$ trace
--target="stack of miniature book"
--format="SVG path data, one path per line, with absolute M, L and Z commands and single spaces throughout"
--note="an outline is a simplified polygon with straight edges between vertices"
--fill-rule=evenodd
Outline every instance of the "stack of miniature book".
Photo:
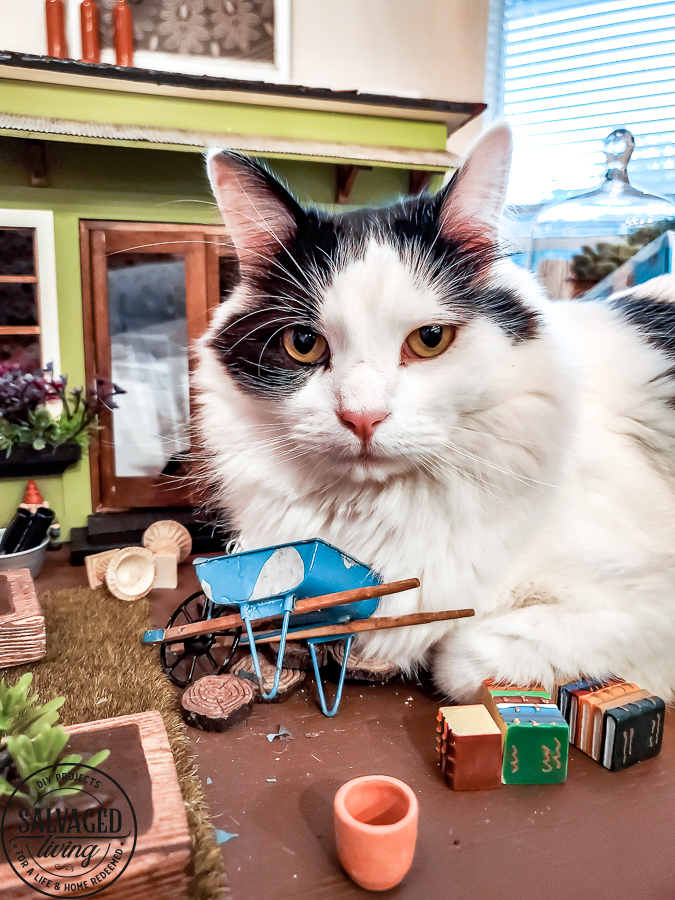
M 569 728 L 549 693 L 540 685 L 522 687 L 488 682 L 483 683 L 482 704 L 475 706 L 443 707 L 438 712 L 437 747 L 443 775 L 454 790 L 480 789 L 508 784 L 560 783 L 566 779 L 569 736 Z
M 557 702 L 570 727 L 570 742 L 575 746 L 610 770 L 619 770 L 657 755 L 662 746 L 665 705 L 663 700 L 633 683 L 629 683 L 615 677 L 604 680 L 582 679 L 562 686 L 558 689 Z
M 619 770 L 657 755 L 662 747 L 665 702 L 648 691 L 616 677 L 603 680 L 583 679 L 557 687 L 555 698 L 541 685 L 521 686 L 485 681 L 482 688 L 482 705 L 440 707 L 437 718 L 437 751 L 442 773 L 453 790 L 473 790 L 497 787 L 501 784 L 548 784 L 564 782 L 567 776 L 569 743 L 577 747 L 610 770 Z

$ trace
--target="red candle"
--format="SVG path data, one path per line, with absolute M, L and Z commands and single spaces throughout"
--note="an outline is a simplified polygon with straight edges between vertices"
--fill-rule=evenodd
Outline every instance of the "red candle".
M 66 40 L 65 19 L 65 10 L 63 0 L 46 0 L 45 5 L 47 40 L 47 51 L 49 56 L 57 58 L 67 58 L 68 52 Z
M 118 66 L 133 66 L 133 26 L 131 10 L 127 4 L 126 0 L 117 0 L 116 6 L 113 9 L 114 47 L 115 45 L 116 61 Z
M 98 10 L 94 0 L 82 0 L 80 7 L 81 35 L 82 47 L 82 60 L 87 62 L 100 63 L 99 18 Z

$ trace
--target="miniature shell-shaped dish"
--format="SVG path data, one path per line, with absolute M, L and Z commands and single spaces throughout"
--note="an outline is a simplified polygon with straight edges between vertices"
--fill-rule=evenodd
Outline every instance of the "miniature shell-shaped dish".
M 146 548 L 130 547 L 119 551 L 109 564 L 105 576 L 107 586 L 111 593 L 120 600 L 129 601 L 134 601 L 148 594 L 153 584 L 156 574 L 157 565 L 152 552 Z
M 167 554 L 176 555 L 179 564 L 184 562 L 190 554 L 192 547 L 192 541 L 189 531 L 181 524 L 172 520 L 161 520 L 152 524 L 143 534 L 143 545 L 154 553 L 160 555 Z

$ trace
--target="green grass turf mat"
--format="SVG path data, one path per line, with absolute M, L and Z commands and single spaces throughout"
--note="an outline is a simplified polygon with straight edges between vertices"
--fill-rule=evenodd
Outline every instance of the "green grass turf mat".
M 58 695 L 67 698 L 60 711 L 60 722 L 66 725 L 155 710 L 162 713 L 173 753 L 185 805 L 192 842 L 193 874 L 189 896 L 191 900 L 220 900 L 227 895 L 222 855 L 216 841 L 201 782 L 196 774 L 186 727 L 181 717 L 178 697 L 160 667 L 157 648 L 141 643 L 142 635 L 150 623 L 147 599 L 125 604 L 101 590 L 81 589 L 73 591 L 45 592 L 39 598 L 46 619 L 47 655 L 39 662 L 0 671 L 0 678 L 14 684 L 26 670 L 34 673 L 32 688 L 42 703 Z

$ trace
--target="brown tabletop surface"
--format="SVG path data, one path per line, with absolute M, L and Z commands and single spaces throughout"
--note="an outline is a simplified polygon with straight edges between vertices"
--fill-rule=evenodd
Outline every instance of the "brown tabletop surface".
M 662 754 L 619 773 L 610 772 L 572 747 L 566 784 L 550 786 L 506 786 L 486 792 L 452 792 L 440 776 L 435 749 L 436 712 L 443 699 L 426 686 L 400 681 L 383 684 L 347 684 L 337 716 L 326 719 L 317 707 L 313 678 L 299 692 L 282 704 L 257 704 L 247 721 L 219 734 L 189 729 L 199 774 L 204 784 L 215 827 L 236 836 L 222 844 L 233 900 L 336 900 L 370 895 L 347 879 L 336 858 L 332 829 L 332 797 L 343 782 L 362 774 L 383 773 L 405 780 L 417 794 L 420 810 L 418 843 L 412 868 L 402 883 L 383 896 L 428 900 L 489 900 L 566 897 L 570 900 L 673 900 L 675 896 L 675 711 L 667 714 Z M 53 554 L 37 588 L 86 584 L 84 569 L 67 569 L 61 553 Z M 178 592 L 157 591 L 152 606 L 158 625 L 166 624 L 167 613 L 194 588 L 192 567 L 183 567 Z M 280 726 L 292 733 L 292 740 L 267 740 Z

